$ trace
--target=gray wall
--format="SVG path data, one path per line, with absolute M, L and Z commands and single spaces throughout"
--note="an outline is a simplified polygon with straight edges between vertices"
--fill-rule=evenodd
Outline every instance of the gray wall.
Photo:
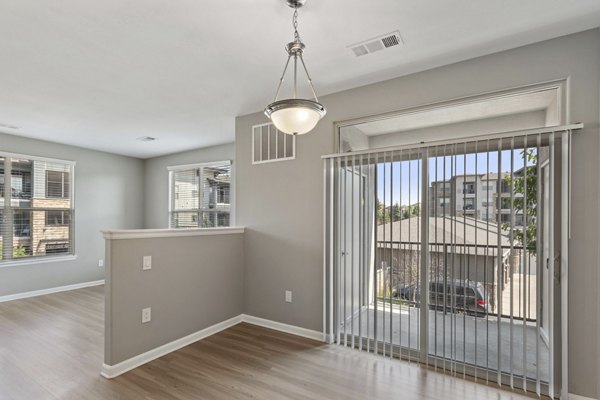
M 598 357 L 598 326 L 599 212 L 598 208 L 599 180 L 598 175 L 600 88 L 600 30 L 591 30 L 434 69 L 387 81 L 321 97 L 329 112 L 312 133 L 298 138 L 296 160 L 258 165 L 251 165 L 251 125 L 267 122 L 261 112 L 236 118 L 237 208 L 237 224 L 246 227 L 245 313 L 310 329 L 320 330 L 322 326 L 322 250 L 322 204 L 323 176 L 321 155 L 334 152 L 333 122 L 398 110 L 409 107 L 569 77 L 571 122 L 584 122 L 587 128 L 573 136 L 572 222 L 570 292 L 569 356 L 570 392 L 590 397 L 598 397 L 597 372 L 600 368 Z M 293 290 L 293 303 L 284 303 L 285 289 Z
M 104 279 L 104 268 L 98 267 L 98 260 L 104 258 L 104 243 L 99 231 L 108 228 L 139 228 L 143 226 L 143 183 L 144 165 L 142 160 L 69 146 L 0 133 L 0 151 L 75 161 L 75 252 L 78 258 L 71 261 L 4 267 L 0 267 L 0 296 Z
M 145 160 L 145 184 L 144 193 L 146 202 L 145 207 L 144 227 L 148 229 L 155 228 L 168 228 L 168 197 L 169 193 L 168 182 L 168 174 L 167 167 L 172 166 L 216 161 L 233 160 L 235 155 L 234 143 L 193 150 Z M 235 183 L 235 163 L 232 166 L 232 179 Z M 233 207 L 232 218 L 232 223 L 235 222 L 235 207 Z M 235 195 L 234 188 L 232 188 L 232 199 L 235 204 Z
M 425 137 L 431 140 L 442 140 L 451 137 L 463 137 L 525 129 L 546 126 L 546 111 L 541 110 L 517 114 L 444 125 L 435 127 L 420 129 L 369 137 L 369 148 L 378 148 L 396 145 L 400 143 L 417 143 Z
M 105 346 L 105 363 L 110 366 L 243 313 L 243 233 L 231 234 L 183 237 L 111 240 L 107 241 L 107 296 Z M 141 309 L 152 307 L 152 322 L 141 324 Z M 152 256 L 152 270 L 142 271 L 142 258 L 146 255 Z

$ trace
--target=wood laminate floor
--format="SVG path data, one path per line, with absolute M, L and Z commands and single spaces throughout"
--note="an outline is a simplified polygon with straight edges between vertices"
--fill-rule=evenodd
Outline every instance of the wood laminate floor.
M 61 399 L 85 400 L 112 399 L 178 399 L 416 399 L 472 400 L 489 399 L 526 399 L 522 395 L 435 372 L 419 366 L 317 342 L 243 323 L 149 363 L 112 380 L 103 379 L 99 374 L 103 356 L 103 287 L 94 287 L 33 298 L 0 303 L 0 399 L 14 400 Z

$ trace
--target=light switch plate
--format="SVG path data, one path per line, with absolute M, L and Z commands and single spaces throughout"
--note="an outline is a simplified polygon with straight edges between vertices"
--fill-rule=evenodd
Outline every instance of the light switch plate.
M 152 257 L 150 256 L 143 256 L 143 270 L 150 270 L 151 268 L 152 261 Z
M 103 267 L 104 265 L 104 261 L 103 259 L 99 259 L 98 262 L 98 267 Z
M 292 301 L 292 291 L 286 290 L 285 293 L 285 301 L 289 303 L 293 302 Z

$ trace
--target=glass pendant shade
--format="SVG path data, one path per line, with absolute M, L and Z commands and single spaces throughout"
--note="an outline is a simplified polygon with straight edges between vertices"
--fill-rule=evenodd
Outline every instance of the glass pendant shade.
M 265 113 L 271 120 L 277 129 L 287 134 L 296 135 L 301 135 L 310 132 L 316 126 L 319 121 L 326 113 L 325 108 L 319 103 L 311 100 L 299 99 L 287 99 L 274 102 L 265 108 Z

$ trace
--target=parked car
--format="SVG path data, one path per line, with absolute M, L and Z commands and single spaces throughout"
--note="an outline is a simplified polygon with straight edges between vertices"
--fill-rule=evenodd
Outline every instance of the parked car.
M 488 304 L 483 285 L 479 282 L 459 280 L 440 280 L 429 282 L 429 308 L 449 312 L 460 312 L 480 316 L 484 314 L 488 311 Z M 398 285 L 392 291 L 392 296 L 411 302 L 419 303 L 420 299 L 420 287 L 413 285 Z

